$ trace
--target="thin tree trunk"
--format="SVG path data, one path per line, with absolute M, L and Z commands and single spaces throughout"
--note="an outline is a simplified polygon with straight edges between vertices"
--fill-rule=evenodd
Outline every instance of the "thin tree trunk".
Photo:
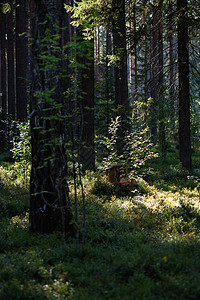
M 163 88 L 163 40 L 162 17 L 162 1 L 159 1 L 153 8 L 153 13 L 152 46 L 151 71 L 151 96 L 153 100 L 151 115 L 151 129 L 152 139 L 155 143 L 157 135 L 157 124 L 159 131 L 159 143 L 163 159 L 165 155 L 165 124 L 164 119 L 165 115 L 164 112 L 165 108 L 164 106 L 164 102 L 162 98 Z
M 118 155 L 122 154 L 125 143 L 124 139 L 129 130 L 129 123 L 128 119 L 129 111 L 128 88 L 127 71 L 127 62 L 126 41 L 126 37 L 125 14 L 125 0 L 113 0 L 112 2 L 113 8 L 113 12 L 115 17 L 112 25 L 113 35 L 114 54 L 116 55 L 118 59 L 115 68 L 115 91 L 116 107 L 117 115 L 120 116 L 121 121 L 121 125 L 117 132 L 118 137 L 117 142 L 117 147 Z
M 96 53 L 97 59 L 97 68 L 96 66 L 97 74 L 97 78 L 99 85 L 101 91 L 101 89 L 100 84 L 101 86 L 101 81 L 100 66 L 101 57 L 100 52 L 100 30 L 98 26 L 97 31 L 97 55 Z
M 137 94 L 138 86 L 138 60 L 137 45 L 137 41 L 135 37 L 136 37 L 136 4 L 134 3 L 133 11 L 134 23 L 133 27 L 134 39 L 134 52 L 135 58 L 134 63 L 134 67 L 135 75 L 134 73 L 135 79 L 135 94 Z
M 82 125 L 81 126 L 80 147 L 79 152 L 80 158 L 80 162 L 85 170 L 90 169 L 94 169 L 95 165 L 94 134 L 94 42 L 92 39 L 93 46 L 90 54 L 90 58 L 86 58 L 86 52 L 82 59 L 82 63 L 88 67 L 82 71 L 82 88 L 81 111 L 81 120 Z
M 158 64 L 158 32 L 159 16 L 158 11 L 156 7 L 153 7 L 153 11 L 152 30 L 152 44 L 151 49 L 152 47 L 151 56 L 151 96 L 153 103 L 152 101 L 151 114 L 151 131 L 152 141 L 156 142 L 157 136 L 157 112 L 158 108 L 157 97 L 158 97 L 157 90 L 157 84 Z
M 158 27 L 158 42 L 157 40 L 158 46 L 158 83 L 157 87 L 158 91 L 158 97 L 159 117 L 159 144 L 162 158 L 165 158 L 166 154 L 166 150 L 165 129 L 165 103 L 163 95 L 164 88 L 163 87 L 164 82 L 163 81 L 163 35 L 162 14 L 162 1 L 160 1 L 158 5 L 159 20 Z
M 192 168 L 191 149 L 190 126 L 190 101 L 189 78 L 189 39 L 188 32 L 187 9 L 187 0 L 177 0 L 177 10 L 179 18 L 178 21 L 178 59 L 179 81 L 179 151 L 180 161 L 183 167 L 189 170 Z
M 111 81 L 110 83 L 111 77 L 111 70 L 109 66 L 109 62 L 108 55 L 111 55 L 112 53 L 111 39 L 111 35 L 108 30 L 107 28 L 106 31 L 106 78 L 105 76 L 106 84 L 105 90 L 106 102 L 106 128 L 108 128 L 110 121 L 110 107 L 109 103 L 111 99 Z
M 175 134 L 175 90 L 174 85 L 175 81 L 174 74 L 174 48 L 173 44 L 174 42 L 174 38 L 173 27 L 172 22 L 170 22 L 169 29 L 169 35 L 168 39 L 169 41 L 169 85 L 170 83 L 169 92 L 169 102 L 170 120 L 170 124 L 172 135 L 173 137 Z M 172 5 L 173 5 L 171 0 L 169 0 L 169 15 L 171 15 L 173 10 Z
M 7 76 L 6 67 L 6 42 L 5 38 L 6 30 L 6 18 L 4 14 L 1 15 L 0 24 L 0 28 L 1 36 L 0 34 L 1 40 L 0 39 L 1 45 L 1 94 L 2 92 L 1 100 L 2 104 L 1 121 L 1 126 L 0 126 L 2 131 L 1 136 L 1 146 L 2 150 L 5 150 L 7 147 L 6 131 L 7 127 L 6 121 L 7 119 L 7 95 L 6 80 Z
M 15 104 L 16 106 L 15 99 L 15 75 L 14 56 L 14 35 L 13 37 L 14 31 L 14 17 L 12 12 L 11 12 L 6 15 L 7 17 L 7 54 L 8 74 L 8 116 L 10 120 L 15 120 Z M 9 0 L 8 2 L 11 6 L 12 4 L 13 0 Z
M 27 117 L 27 102 L 26 85 L 27 55 L 27 39 L 25 35 L 26 35 L 27 31 L 26 21 L 27 17 L 26 10 L 26 1 L 22 0 L 16 0 L 16 5 L 18 5 L 16 9 L 16 104 L 17 116 L 17 120 L 24 121 Z

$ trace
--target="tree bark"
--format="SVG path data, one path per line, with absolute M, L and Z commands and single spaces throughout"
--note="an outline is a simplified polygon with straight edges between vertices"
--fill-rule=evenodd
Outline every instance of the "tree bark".
M 72 214 L 70 209 L 69 192 L 66 176 L 68 171 L 67 164 L 65 135 L 67 122 L 65 109 L 66 105 L 63 93 L 64 91 L 62 73 L 64 63 L 58 48 L 61 49 L 62 39 L 61 27 L 63 18 L 63 0 L 56 0 L 52 1 L 46 0 L 35 0 L 36 7 L 35 10 L 36 19 L 33 40 L 34 38 L 33 47 L 32 80 L 31 119 L 32 166 L 30 185 L 30 228 L 32 232 L 41 233 L 50 233 L 54 231 L 61 231 L 66 235 L 73 233 L 73 228 L 70 223 L 72 219 Z M 43 61 L 42 56 L 45 53 L 47 60 Z
M 6 31 L 6 18 L 4 14 L 1 14 L 0 24 L 1 40 L 0 38 L 1 48 L 1 96 L 1 103 L 2 107 L 1 116 L 1 126 L 0 126 L 2 131 L 1 134 L 1 149 L 4 150 L 7 148 L 7 142 L 6 135 L 7 123 L 6 125 L 7 117 L 7 94 L 6 81 L 7 77 L 6 66 L 6 41 L 5 37 Z
M 112 0 L 112 7 L 114 16 L 113 21 L 112 27 L 113 37 L 114 53 L 117 57 L 117 61 L 115 67 L 115 91 L 116 107 L 117 115 L 120 116 L 121 124 L 119 129 L 117 133 L 118 137 L 117 142 L 117 147 L 118 155 L 122 154 L 125 143 L 124 138 L 127 134 L 129 130 L 129 122 L 128 118 L 130 107 L 129 109 L 128 91 L 127 68 L 127 60 L 126 41 L 126 37 L 125 14 L 125 0 Z
M 17 120 L 24 121 L 27 117 L 27 102 L 26 85 L 27 55 L 27 39 L 25 35 L 27 32 L 26 19 L 27 21 L 26 5 L 26 1 L 22 0 L 16 0 L 16 5 L 18 5 L 16 9 L 16 102 Z
M 16 113 L 15 104 L 16 106 L 15 99 L 15 75 L 14 56 L 14 17 L 12 12 L 8 13 L 7 14 L 7 54 L 8 74 L 8 116 L 10 120 L 15 120 L 15 111 Z M 11 6 L 12 4 L 13 0 L 9 0 L 8 2 Z
M 80 139 L 79 160 L 84 170 L 90 169 L 94 169 L 95 165 L 95 152 L 94 147 L 95 149 L 94 140 L 94 42 L 92 39 L 91 43 L 93 44 L 89 58 L 86 57 L 86 52 L 82 60 L 83 65 L 88 67 L 82 71 L 82 94 L 81 105 L 81 130 Z
M 179 153 L 180 161 L 183 167 L 189 170 L 192 168 L 191 149 L 190 126 L 190 100 L 189 77 L 189 40 L 188 31 L 187 8 L 187 0 L 177 0 L 178 24 L 178 59 L 179 81 Z
M 153 8 L 153 13 L 152 36 L 152 43 L 151 66 L 151 96 L 153 100 L 151 115 L 151 129 L 152 141 L 156 142 L 157 136 L 157 128 L 158 126 L 159 138 L 159 143 L 161 151 L 163 158 L 165 155 L 165 133 L 164 112 L 165 108 L 164 106 L 164 102 L 162 98 L 163 88 L 163 36 L 162 31 L 163 33 L 162 24 L 162 1 L 159 1 Z

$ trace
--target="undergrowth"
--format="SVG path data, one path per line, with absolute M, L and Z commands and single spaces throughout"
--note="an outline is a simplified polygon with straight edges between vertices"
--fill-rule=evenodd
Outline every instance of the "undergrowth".
M 160 161 L 152 161 L 151 170 L 152 176 L 147 176 L 146 180 L 137 178 L 133 187 L 134 192 L 108 184 L 102 174 L 88 173 L 82 178 L 85 189 L 87 218 L 85 241 L 85 245 L 77 245 L 76 239 L 70 239 L 64 245 L 61 235 L 57 233 L 46 235 L 32 234 L 29 230 L 28 215 L 29 217 L 28 188 L 21 183 L 17 177 L 8 176 L 12 166 L 4 164 L 0 169 L 0 299 L 25 299 L 111 299 L 200 299 L 199 283 L 200 279 L 200 214 L 199 191 L 199 176 L 197 171 L 190 174 L 183 172 L 180 167 L 166 161 L 161 168 Z

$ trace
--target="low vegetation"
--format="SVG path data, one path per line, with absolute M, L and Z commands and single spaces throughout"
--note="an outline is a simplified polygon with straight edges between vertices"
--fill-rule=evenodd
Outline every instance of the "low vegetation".
M 171 153 L 161 165 L 160 157 L 152 160 L 143 172 L 146 176 L 136 178 L 133 187 L 128 189 L 107 182 L 104 173 L 86 173 L 83 179 L 85 190 L 87 216 L 86 221 L 85 244 L 80 244 L 76 238 L 64 242 L 61 234 L 40 235 L 32 234 L 29 230 L 28 218 L 29 214 L 29 199 L 27 183 L 16 173 L 15 164 L 11 163 L 1 163 L 0 172 L 0 299 L 18 300 L 39 299 L 157 299 L 200 299 L 199 283 L 200 279 L 200 204 L 199 200 L 200 180 L 200 172 L 198 162 L 198 157 L 194 157 L 195 170 L 190 174 L 184 171 L 178 166 L 175 153 Z M 80 202 L 79 218 L 81 221 L 81 206 Z

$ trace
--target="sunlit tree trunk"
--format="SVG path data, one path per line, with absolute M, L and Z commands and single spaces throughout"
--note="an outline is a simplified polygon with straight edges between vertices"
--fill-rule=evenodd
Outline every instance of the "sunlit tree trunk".
M 183 167 L 189 170 L 192 168 L 191 149 L 190 126 L 190 101 L 189 78 L 189 40 L 188 31 L 187 8 L 187 0 L 177 0 L 178 24 L 178 59 L 179 81 L 179 151 L 180 161 Z
M 72 215 L 70 208 L 69 193 L 66 176 L 68 172 L 65 142 L 66 125 L 67 121 L 66 116 L 65 100 L 63 94 L 64 91 L 62 73 L 63 62 L 60 56 L 61 54 L 57 49 L 61 47 L 62 41 L 61 27 L 63 18 L 63 0 L 56 0 L 52 1 L 46 0 L 35 0 L 36 7 L 35 12 L 36 17 L 34 30 L 32 56 L 33 54 L 32 73 L 32 80 L 31 119 L 32 166 L 30 185 L 30 228 L 32 232 L 43 233 L 50 233 L 54 231 L 62 231 L 65 235 L 72 232 L 72 227 L 70 223 Z M 57 46 L 52 48 L 52 38 L 56 36 Z M 42 67 L 42 55 L 46 53 L 47 60 Z M 56 59 L 56 63 L 52 62 L 53 57 Z M 48 39 L 46 33 L 50 32 Z M 43 38 L 47 38 L 44 42 Z

